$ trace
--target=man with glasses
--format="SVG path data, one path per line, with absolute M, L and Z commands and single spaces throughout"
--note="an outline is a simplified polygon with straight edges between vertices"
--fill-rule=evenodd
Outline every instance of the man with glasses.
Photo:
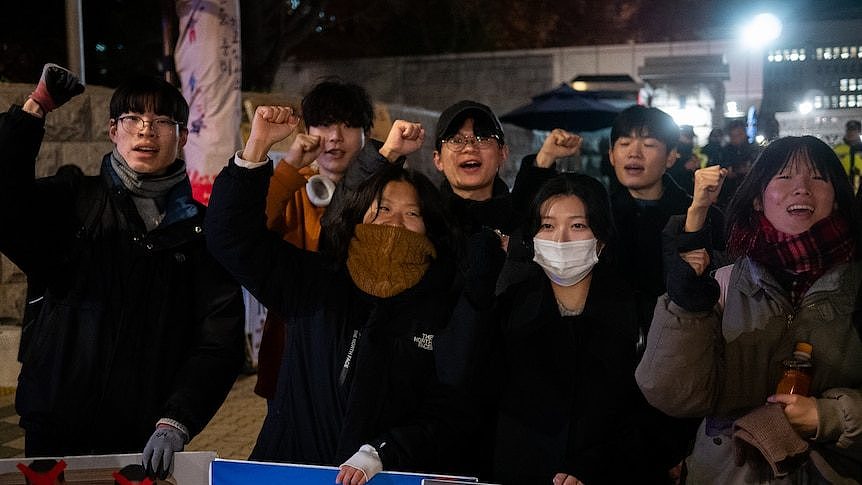
M 441 186 L 441 192 L 450 214 L 466 235 L 476 233 L 484 226 L 509 234 L 512 228 L 512 202 L 508 187 L 498 175 L 499 170 L 508 158 L 509 152 L 502 126 L 498 118 L 487 105 L 468 100 L 462 100 L 450 106 L 441 113 L 436 126 L 435 149 L 433 157 L 436 168 L 446 177 Z
M 26 456 L 52 456 L 144 452 L 144 463 L 151 475 L 167 476 L 174 453 L 204 428 L 224 400 L 243 363 L 243 309 L 240 289 L 208 253 L 202 233 L 204 207 L 193 200 L 184 162 L 176 157 L 187 138 L 188 105 L 176 88 L 158 78 L 136 77 L 118 86 L 111 99 L 108 132 L 115 148 L 103 158 L 99 176 L 84 176 L 78 171 L 61 171 L 55 176 L 33 179 L 47 114 L 84 90 L 73 73 L 49 63 L 34 93 L 22 104 L 0 115 L 0 194 L 0 250 L 26 273 L 30 282 L 41 282 L 43 307 L 24 332 L 30 339 L 21 356 L 22 364 L 15 405 L 25 432 Z

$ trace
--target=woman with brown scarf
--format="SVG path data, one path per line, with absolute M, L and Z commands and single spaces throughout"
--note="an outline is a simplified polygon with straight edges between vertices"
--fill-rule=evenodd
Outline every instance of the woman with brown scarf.
M 299 249 L 265 228 L 265 200 L 272 167 L 266 152 L 274 140 L 286 137 L 298 121 L 288 107 L 258 107 L 246 148 L 235 156 L 215 181 L 207 219 L 207 240 L 212 253 L 258 300 L 284 317 L 289 333 L 278 376 L 277 389 L 251 457 L 255 460 L 341 466 L 335 482 L 362 485 L 381 470 L 438 471 L 437 451 L 453 414 L 454 394 L 436 380 L 434 336 L 447 324 L 451 310 L 448 293 L 454 271 L 448 228 L 437 191 L 425 176 L 390 165 L 361 184 L 357 190 L 326 210 L 338 211 L 323 228 L 320 254 Z
M 862 321 L 858 299 L 862 269 L 859 256 L 861 221 L 851 187 L 836 156 L 827 145 L 812 136 L 779 138 L 763 151 L 728 206 L 728 250 L 736 262 L 709 274 L 711 256 L 705 243 L 704 213 L 720 192 L 725 171 L 717 166 L 697 171 L 694 199 L 685 219 L 666 229 L 665 265 L 668 276 L 668 293 L 658 302 L 644 357 L 636 372 L 638 382 L 649 402 L 670 415 L 704 417 L 692 452 L 686 462 L 689 483 L 857 483 L 862 475 Z M 798 342 L 812 344 L 813 379 L 810 396 L 775 393 L 784 360 L 790 358 Z

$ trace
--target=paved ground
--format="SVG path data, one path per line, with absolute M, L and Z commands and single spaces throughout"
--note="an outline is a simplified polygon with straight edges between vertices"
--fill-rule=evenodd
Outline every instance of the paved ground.
M 227 399 L 209 425 L 185 449 L 189 451 L 216 451 L 221 458 L 236 459 L 246 459 L 251 452 L 266 412 L 265 400 L 255 395 L 252 390 L 256 381 L 256 376 L 243 376 L 239 377 Z M 14 410 L 14 394 L 7 390 L 0 390 L 0 458 L 23 457 L 23 431 L 17 426 L 18 418 Z

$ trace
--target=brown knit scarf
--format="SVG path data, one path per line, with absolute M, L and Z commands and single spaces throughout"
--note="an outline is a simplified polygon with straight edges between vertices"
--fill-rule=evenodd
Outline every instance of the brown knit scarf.
M 851 260 L 854 253 L 854 244 L 847 221 L 839 215 L 834 214 L 812 225 L 808 231 L 795 235 L 788 234 L 778 231 L 761 213 L 757 234 L 750 254 L 751 258 L 767 267 L 770 271 L 790 292 L 794 305 L 798 305 L 802 297 L 814 282 L 834 266 Z
M 436 253 L 434 246 L 426 236 L 401 227 L 377 224 L 358 224 L 348 250 L 347 268 L 354 283 L 364 292 L 382 298 L 388 298 L 416 285 L 424 275 Z

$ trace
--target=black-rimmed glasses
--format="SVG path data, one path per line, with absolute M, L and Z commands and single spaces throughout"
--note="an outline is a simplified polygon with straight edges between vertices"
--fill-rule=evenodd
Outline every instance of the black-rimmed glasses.
M 139 133 L 145 129 L 148 124 L 157 136 L 166 136 L 176 134 L 178 127 L 182 125 L 180 122 L 166 118 L 160 118 L 152 120 L 146 120 L 139 116 L 135 115 L 126 115 L 118 118 L 118 122 L 127 133 L 135 135 Z

